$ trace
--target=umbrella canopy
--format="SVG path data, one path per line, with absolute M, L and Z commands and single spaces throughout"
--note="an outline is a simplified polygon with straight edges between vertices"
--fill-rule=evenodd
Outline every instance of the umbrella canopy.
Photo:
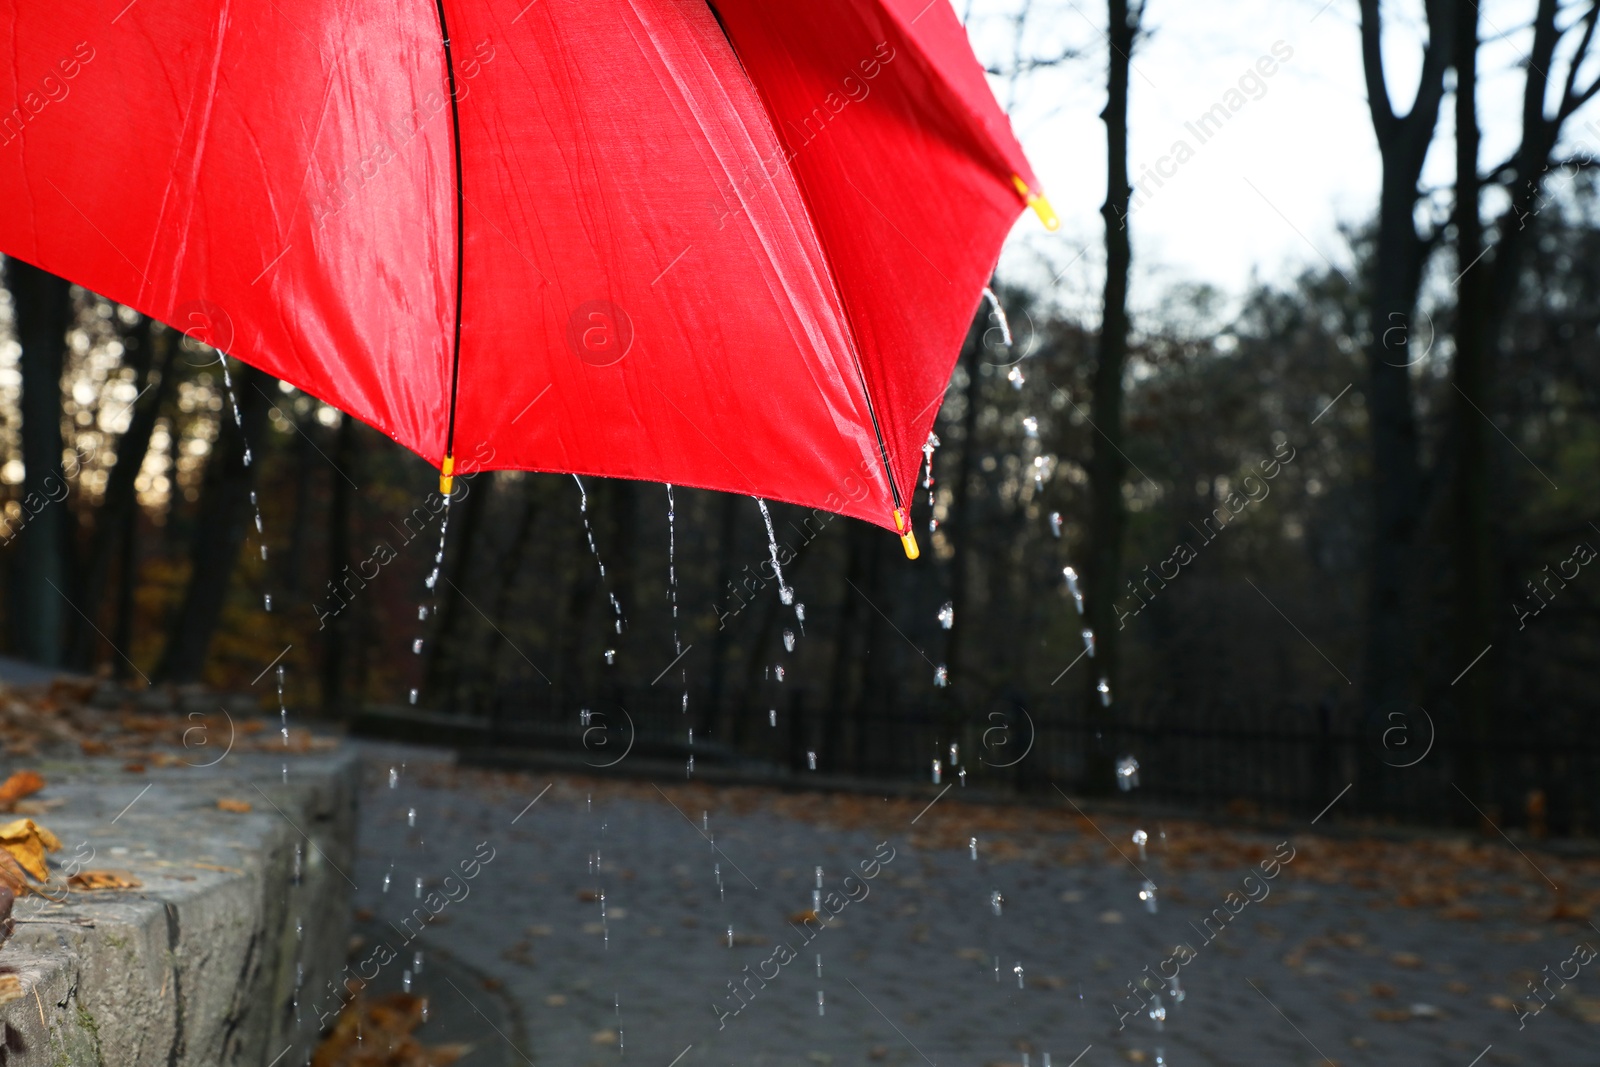
M 450 474 L 495 469 L 555 471 L 662 481 L 786 500 L 902 529 L 921 450 L 1000 245 L 1025 202 L 1055 223 L 947 0 L 398 0 L 375 4 L 334 0 L 0 0 L 0 54 L 10 69 L 9 102 L 0 97 L 0 249 L 178 327 L 376 427 Z

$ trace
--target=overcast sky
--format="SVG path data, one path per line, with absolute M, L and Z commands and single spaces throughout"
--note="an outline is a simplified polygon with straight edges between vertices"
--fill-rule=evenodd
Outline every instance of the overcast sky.
M 1254 272 L 1271 279 L 1325 259 L 1344 270 L 1351 262 L 1338 225 L 1367 220 L 1374 210 L 1380 173 L 1361 71 L 1355 0 L 1230 0 L 1204 3 L 1150 0 L 1145 23 L 1153 32 L 1135 51 L 1130 104 L 1130 169 L 1143 198 L 1130 219 L 1137 267 L 1134 301 L 1154 300 L 1166 281 L 1205 282 L 1236 293 Z M 1066 267 L 1059 287 L 1073 304 L 1098 285 L 1103 233 L 1098 211 L 1105 194 L 1105 140 L 1098 114 L 1104 102 L 1105 5 L 1091 0 L 1036 0 L 1022 47 L 1040 56 L 1073 46 L 1085 57 L 1011 87 L 1003 78 L 991 81 L 1064 223 L 1059 235 L 1046 235 L 1030 212 L 1015 230 L 1001 270 L 1045 281 Z M 1484 0 L 1480 100 L 1485 130 L 1483 161 L 1503 159 L 1516 142 L 1522 79 L 1518 66 L 1529 45 L 1533 0 Z M 1421 0 L 1385 3 L 1393 28 L 1385 42 L 1396 109 L 1409 105 L 1420 60 Z M 956 0 L 981 59 L 991 67 L 1008 67 L 1017 44 L 1009 15 L 1025 0 Z M 1454 179 L 1449 99 L 1423 180 L 1431 186 L 1447 185 Z M 1600 150 L 1600 108 L 1592 104 L 1568 124 L 1570 143 Z M 1240 103 L 1244 104 L 1202 142 L 1189 126 L 1216 103 Z M 1227 96 L 1277 46 L 1272 76 L 1247 81 L 1241 96 Z M 1172 177 L 1140 181 L 1142 168 L 1159 163 Z M 1163 162 L 1181 139 L 1194 154 Z

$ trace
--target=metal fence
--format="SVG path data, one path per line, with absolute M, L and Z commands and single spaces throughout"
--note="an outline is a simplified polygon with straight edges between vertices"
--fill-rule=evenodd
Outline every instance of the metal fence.
M 731 768 L 752 776 L 815 775 L 926 782 L 939 778 L 992 789 L 1081 791 L 1090 784 L 1091 760 L 1100 771 L 1122 755 L 1138 760 L 1138 787 L 1130 796 L 1201 809 L 1227 808 L 1239 814 L 1314 816 L 1338 797 L 1339 814 L 1400 823 L 1471 824 L 1486 816 L 1500 826 L 1585 837 L 1600 823 L 1600 747 L 1591 736 L 1562 726 L 1573 718 L 1548 714 L 1543 729 L 1520 729 L 1481 753 L 1460 742 L 1459 732 L 1415 710 L 1366 723 L 1354 708 L 1327 704 L 1266 707 L 1204 702 L 1115 707 L 1098 732 L 1073 694 L 1016 695 L 971 706 L 945 694 L 915 698 L 891 691 L 848 708 L 831 706 L 820 692 L 803 687 L 768 685 L 772 698 L 758 705 L 715 700 L 703 687 L 685 691 L 663 686 L 617 690 L 581 704 L 556 706 L 545 689 L 505 691 L 486 718 L 438 718 L 497 748 L 568 751 L 599 769 L 620 758 Z M 1475 759 L 1488 775 L 1470 773 Z

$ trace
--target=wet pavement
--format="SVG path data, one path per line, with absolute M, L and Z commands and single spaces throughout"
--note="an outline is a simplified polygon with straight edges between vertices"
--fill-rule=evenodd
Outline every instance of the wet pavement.
M 1318 836 L 1310 826 L 1266 836 L 1187 820 L 1142 823 L 1124 814 L 1081 814 L 1068 800 L 1043 808 L 983 806 L 932 790 L 921 800 L 454 769 L 441 752 L 362 745 L 368 759 L 357 870 L 366 951 L 386 937 L 396 949 L 380 980 L 395 983 L 423 955 L 411 985 L 434 1005 L 425 1041 L 473 1040 L 472 1064 L 825 1065 L 831 1064 L 1228 1065 L 1343 1064 L 1472 1065 L 1600 1062 L 1600 960 L 1589 960 L 1600 939 L 1586 914 L 1600 903 L 1600 862 L 1448 836 L 1386 841 Z M 1148 832 L 1143 859 L 1132 835 Z

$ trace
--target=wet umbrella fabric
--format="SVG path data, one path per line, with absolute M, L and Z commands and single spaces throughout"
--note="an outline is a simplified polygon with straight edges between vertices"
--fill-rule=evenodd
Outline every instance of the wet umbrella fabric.
M 373 425 L 439 467 L 558 471 L 672 482 L 784 500 L 895 527 L 961 342 L 1005 235 L 1037 185 L 946 0 L 664 0 L 403 0 L 381 3 L 147 0 L 50 4 L 5 0 L 0 34 L 14 105 L 0 104 L 0 249 L 181 328 Z

